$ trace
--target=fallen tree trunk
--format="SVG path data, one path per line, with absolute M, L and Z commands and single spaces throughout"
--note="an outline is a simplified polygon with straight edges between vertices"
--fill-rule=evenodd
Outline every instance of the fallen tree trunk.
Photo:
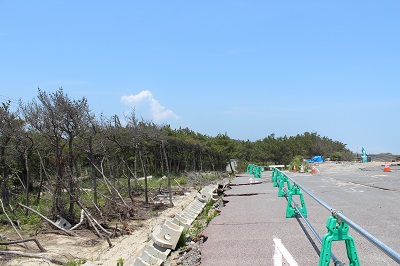
M 67 234 L 67 235 L 72 236 L 77 236 L 76 234 L 65 229 L 59 226 L 52 221 L 35 210 L 21 203 L 18 203 L 18 205 L 31 211 L 38 215 L 45 220 L 54 226 Z
M 86 208 L 82 205 L 80 201 L 76 200 L 77 205 L 85 212 L 88 219 L 93 225 L 96 230 L 97 232 L 97 228 L 94 225 L 95 224 L 104 232 L 109 235 L 112 235 L 112 233 L 104 229 L 91 214 L 92 213 L 88 212 Z M 93 223 L 94 221 L 94 224 Z
M 22 241 L 23 239 L 23 238 L 19 232 L 18 231 L 13 222 L 8 215 L 4 207 L 3 202 L 0 198 L 0 201 L 2 209 L 8 220 L 17 234 Z M 24 243 L 25 248 L 28 249 L 29 249 L 27 245 Z
M 129 207 L 119 192 L 111 183 L 107 178 L 104 173 L 103 168 L 103 166 L 101 166 L 101 171 L 94 163 L 93 165 L 97 171 L 101 174 L 106 183 L 107 186 L 112 188 L 117 194 L 118 196 L 126 207 L 129 208 Z M 109 189 L 111 194 L 112 194 L 110 188 Z
M 50 258 L 45 256 L 29 254 L 21 252 L 15 251 L 0 251 L 0 255 L 11 256 L 18 256 L 31 258 L 42 259 L 46 260 L 59 265 L 64 265 L 67 263 L 66 261 L 62 261 L 54 258 Z
M 28 238 L 20 240 L 16 240 L 5 242 L 0 242 L 0 245 L 9 245 L 23 243 L 31 241 L 35 242 L 38 247 L 39 248 L 41 252 L 46 252 L 46 251 L 36 238 Z

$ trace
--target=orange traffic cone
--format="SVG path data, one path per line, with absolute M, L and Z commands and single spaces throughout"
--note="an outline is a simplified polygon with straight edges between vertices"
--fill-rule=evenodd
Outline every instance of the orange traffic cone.
M 312 170 L 311 173 L 314 174 L 316 173 L 315 166 L 312 166 Z
M 385 164 L 384 170 L 382 171 L 387 172 L 391 172 L 389 163 L 387 161 Z
M 295 164 L 294 167 L 293 172 L 297 172 Z

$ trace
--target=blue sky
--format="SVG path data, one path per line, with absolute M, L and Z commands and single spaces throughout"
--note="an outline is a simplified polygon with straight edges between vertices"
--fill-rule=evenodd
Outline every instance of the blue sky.
M 158 123 L 168 123 L 175 127 L 188 127 L 194 131 L 213 136 L 225 132 L 232 138 L 252 141 L 263 138 L 273 133 L 277 136 L 302 134 L 308 130 L 345 143 L 350 150 L 360 152 L 363 146 L 368 153 L 390 152 L 400 155 L 400 124 L 397 119 L 400 109 L 400 1 L 189 1 L 0 1 L 0 102 L 10 98 L 16 104 L 17 100 L 29 101 L 37 96 L 37 88 L 50 92 L 62 87 L 71 98 L 87 97 L 91 109 L 99 116 L 102 112 L 108 116 L 115 114 L 121 115 L 135 108 L 137 114 Z

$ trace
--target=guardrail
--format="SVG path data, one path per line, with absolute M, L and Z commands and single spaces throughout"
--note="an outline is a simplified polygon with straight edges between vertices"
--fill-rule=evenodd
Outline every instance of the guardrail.
M 355 223 L 338 211 L 324 202 L 301 185 L 295 180 L 282 172 L 276 168 L 272 168 L 272 177 L 273 186 L 278 188 L 278 197 L 286 197 L 288 201 L 286 212 L 286 218 L 290 218 L 300 216 L 306 223 L 321 244 L 319 266 L 328 266 L 331 259 L 334 261 L 335 265 L 343 265 L 331 251 L 332 241 L 344 241 L 345 243 L 348 257 L 351 266 L 356 266 L 360 265 L 354 241 L 352 236 L 348 234 L 349 228 L 350 226 L 352 228 L 377 247 L 396 262 L 400 264 L 400 254 L 398 253 Z M 326 225 L 328 232 L 321 238 L 311 224 L 307 219 L 307 211 L 302 192 L 303 191 L 329 211 L 331 212 Z M 295 195 L 299 195 L 301 206 L 299 206 L 293 199 Z
M 264 168 L 263 166 L 259 166 L 252 164 L 248 164 L 248 166 L 246 172 L 250 174 L 253 174 L 254 178 L 261 178 L 262 174 L 262 172 Z

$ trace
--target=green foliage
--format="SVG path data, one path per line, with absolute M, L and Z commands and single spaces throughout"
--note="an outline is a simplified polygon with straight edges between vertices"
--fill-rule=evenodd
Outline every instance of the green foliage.
M 121 258 L 120 257 L 117 261 L 117 266 L 123 266 L 124 264 L 124 260 Z
M 178 184 L 179 182 L 179 185 L 183 186 L 187 184 L 187 177 L 182 175 L 176 178 L 175 179 Z
M 332 161 L 340 161 L 342 156 L 341 152 L 336 152 L 332 154 L 330 158 Z
M 206 218 L 206 224 L 208 227 L 208 225 L 211 221 L 211 220 L 217 216 L 219 214 L 214 210 L 213 212 L 209 213 L 207 217 Z
M 86 202 L 91 203 L 94 198 L 94 191 L 90 189 L 85 189 L 85 192 L 82 192 L 80 196 L 83 201 Z M 97 191 L 103 194 L 107 194 L 108 193 L 108 189 L 107 189 L 105 184 L 104 187 L 102 183 L 101 182 L 97 189 Z M 106 199 L 102 197 L 98 197 L 98 202 L 97 202 L 99 206 L 102 206 L 106 204 Z
M 238 171 L 245 171 L 249 162 L 259 165 L 280 164 L 288 164 L 298 155 L 308 159 L 317 154 L 335 160 L 350 160 L 353 156 L 343 143 L 319 135 L 315 132 L 307 132 L 293 136 L 276 137 L 275 133 L 254 142 L 231 139 L 226 133 L 211 137 L 186 128 L 173 129 L 168 125 L 157 125 L 150 121 L 138 120 L 133 111 L 130 117 L 126 117 L 126 125 L 120 122 L 118 116 L 96 118 L 94 114 L 90 114 L 90 110 L 86 97 L 78 100 L 71 99 L 61 88 L 57 91 L 48 93 L 38 89 L 37 99 L 25 104 L 21 102 L 18 113 L 11 112 L 7 103 L 0 106 L 0 116 L 10 123 L 3 123 L 0 127 L 3 133 L 0 137 L 6 150 L 3 157 L 7 166 L 2 173 L 2 181 L 7 187 L 13 206 L 18 202 L 25 202 L 24 194 L 27 169 L 23 159 L 26 153 L 29 170 L 29 178 L 30 205 L 44 215 L 51 216 L 67 214 L 71 219 L 79 217 L 80 210 L 74 204 L 73 196 L 63 189 L 74 185 L 79 200 L 83 201 L 84 205 L 90 208 L 94 191 L 80 192 L 79 188 L 93 189 L 92 181 L 89 177 L 92 163 L 99 169 L 96 173 L 97 177 L 98 202 L 100 207 L 106 205 L 110 196 L 109 189 L 98 171 L 102 171 L 123 197 L 128 197 L 128 173 L 135 173 L 139 177 L 152 175 L 154 179 L 148 179 L 148 188 L 167 188 L 167 179 L 160 180 L 160 176 L 170 173 L 181 186 L 203 186 L 202 181 L 214 181 L 218 179 L 218 175 L 203 173 L 226 171 L 226 166 L 230 159 L 239 159 Z M 24 224 L 34 226 L 41 219 L 33 214 L 27 217 L 23 216 L 24 210 L 18 210 L 17 215 Z M 40 203 L 33 202 L 39 187 L 50 191 L 42 195 Z M 145 191 L 144 181 L 139 181 L 135 192 Z M 196 172 L 194 179 L 187 173 Z M 172 178 L 171 185 L 176 187 L 176 183 Z M 135 183 L 132 176 L 130 186 Z M 74 178 L 68 178 L 70 173 Z
M 41 228 L 42 224 L 42 218 L 38 215 L 30 211 L 28 212 L 28 216 L 25 215 L 26 211 L 24 208 L 18 208 L 15 210 L 15 214 L 19 219 L 21 225 L 33 230 Z M 52 200 L 52 196 L 48 193 L 42 193 L 41 199 L 39 202 L 33 201 L 30 205 L 31 208 L 44 215 L 47 216 L 51 213 Z M 12 204 L 15 205 L 19 202 L 25 202 L 25 196 L 20 195 L 12 200 Z
M 41 221 L 42 218 L 39 216 L 31 212 L 30 213 L 28 216 L 22 215 L 20 218 L 20 222 L 24 225 L 31 225 L 31 226 L 35 225 L 39 225 Z
M 304 134 L 293 136 L 276 137 L 272 134 L 265 138 L 252 143 L 246 142 L 241 142 L 242 147 L 242 154 L 246 156 L 246 161 L 259 165 L 267 165 L 267 162 L 272 162 L 272 164 L 289 164 L 295 156 L 300 155 L 305 158 L 310 158 L 316 155 L 320 155 L 324 157 L 328 157 L 335 152 L 350 152 L 346 149 L 346 145 L 338 141 L 334 141 L 326 137 L 322 137 L 315 132 L 312 133 L 306 132 Z
M 192 224 L 190 228 L 184 235 L 190 234 L 189 235 L 193 238 L 194 238 L 200 234 L 204 229 L 211 221 L 214 218 L 219 214 L 213 209 L 213 201 L 210 199 L 211 200 L 207 201 L 205 206 L 202 212 L 201 213 Z
M 203 179 L 210 181 L 214 181 L 220 178 L 219 177 L 219 176 L 215 174 L 207 173 L 202 175 L 201 174 L 201 178 L 205 178 Z
M 301 171 L 300 170 L 302 164 L 304 168 L 304 172 L 307 172 L 309 168 L 309 163 L 304 161 L 303 157 L 300 155 L 297 156 L 296 155 L 292 161 L 291 160 L 290 167 L 290 171 L 293 171 L 295 165 L 297 170 L 297 171 Z
M 204 225 L 203 221 L 202 221 L 198 219 L 196 219 L 193 223 L 190 229 L 190 235 L 193 237 L 195 237 L 201 233 L 204 229 Z
M 177 246 L 178 247 L 181 249 L 185 249 L 186 245 L 187 236 L 191 234 L 190 233 L 188 229 L 184 229 L 178 241 Z
M 209 199 L 206 203 L 206 204 L 202 213 L 203 215 L 207 216 L 209 212 L 213 205 L 213 203 L 212 199 Z

